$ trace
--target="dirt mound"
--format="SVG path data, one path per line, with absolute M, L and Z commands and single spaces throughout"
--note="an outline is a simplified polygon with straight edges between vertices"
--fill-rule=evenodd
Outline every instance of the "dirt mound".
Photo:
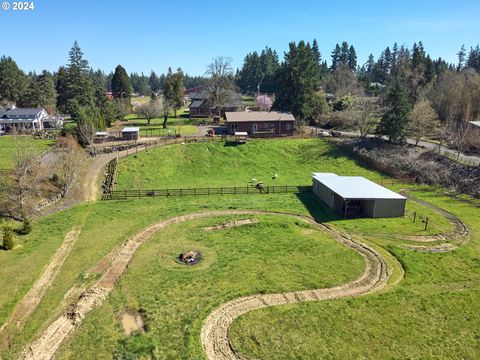
M 250 224 L 254 224 L 259 223 L 259 220 L 255 219 L 246 219 L 242 220 L 234 220 L 228 221 L 222 224 L 210 227 L 208 227 L 202 228 L 207 231 L 211 231 L 225 229 L 233 227 L 236 227 Z
M 144 322 L 140 312 L 127 311 L 122 314 L 121 319 L 121 323 L 126 335 L 129 336 L 144 331 Z

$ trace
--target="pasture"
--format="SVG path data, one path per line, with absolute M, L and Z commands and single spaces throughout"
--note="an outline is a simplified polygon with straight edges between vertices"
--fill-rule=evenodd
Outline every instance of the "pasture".
M 14 156 L 18 146 L 19 151 L 26 151 L 33 154 L 39 154 L 45 151 L 54 144 L 54 140 L 37 140 L 32 137 L 28 135 L 22 136 L 16 136 L 7 135 L 3 136 L 0 136 L 0 170 L 7 170 L 12 168 L 14 163 Z
M 397 184 L 392 189 L 410 189 L 412 195 L 448 211 L 463 221 L 470 231 L 466 236 L 437 236 L 454 232 L 454 224 L 434 207 L 427 207 L 415 201 L 408 201 L 406 217 L 391 219 L 341 219 L 310 194 L 253 195 L 153 198 L 83 204 L 36 221 L 32 233 L 17 239 L 18 247 L 10 252 L 0 251 L 0 325 L 6 321 L 59 248 L 68 232 L 77 227 L 81 233 L 53 283 L 46 288 L 42 300 L 21 329 L 9 324 L 4 330 L 0 353 L 4 359 L 17 358 L 24 347 L 40 335 L 54 319 L 69 308 L 82 292 L 100 279 L 113 254 L 127 241 L 151 225 L 175 216 L 218 210 L 224 213 L 171 224 L 148 236 L 133 256 L 126 271 L 101 306 L 88 313 L 79 327 L 60 348 L 57 359 L 110 358 L 176 358 L 205 359 L 200 334 L 205 320 L 212 311 L 225 302 L 244 296 L 323 288 L 343 284 L 358 278 L 365 269 L 364 258 L 332 236 L 337 232 L 369 245 L 385 259 L 390 277 L 382 290 L 358 297 L 275 306 L 252 311 L 233 321 L 229 335 L 233 350 L 249 358 L 305 359 L 377 357 L 398 358 L 453 357 L 476 358 L 480 354 L 479 341 L 480 316 L 475 309 L 480 288 L 480 229 L 478 204 L 467 197 L 454 201 L 441 190 L 424 186 Z M 378 181 L 388 177 L 366 167 L 323 140 L 263 140 L 240 146 L 226 146 L 220 143 L 179 144 L 142 152 L 120 161 L 118 188 L 132 189 L 139 185 L 150 188 L 248 185 L 253 177 L 268 184 L 308 185 L 312 171 L 320 171 L 363 176 Z M 144 328 L 130 335 L 125 334 L 121 319 L 125 312 L 139 313 L 143 318 Z M 198 249 L 203 257 L 197 265 L 189 266 L 177 262 L 178 253 Z M 328 231 L 297 219 L 296 215 L 311 217 L 328 227 Z M 229 227 L 223 225 L 240 220 L 254 220 L 251 224 Z M 251 211 L 251 214 L 227 215 L 234 210 Z M 421 219 L 430 218 L 430 227 L 425 231 Z M 275 215 L 252 213 L 257 210 L 279 212 Z M 436 252 L 445 244 L 452 244 L 450 251 Z M 415 224 L 411 217 L 414 211 L 420 218 Z M 205 228 L 220 226 L 213 231 Z

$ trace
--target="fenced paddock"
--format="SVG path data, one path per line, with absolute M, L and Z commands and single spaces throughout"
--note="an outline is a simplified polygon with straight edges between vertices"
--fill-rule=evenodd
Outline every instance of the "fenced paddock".
M 116 190 L 104 193 L 101 200 L 126 200 L 134 198 L 143 198 L 147 197 L 151 198 L 156 197 L 165 197 L 200 196 L 219 195 L 270 194 L 288 194 L 312 193 L 312 186 L 301 186 L 278 185 L 274 186 L 265 186 L 262 190 L 252 186 L 224 187 L 189 188 L 167 189 L 145 190 Z

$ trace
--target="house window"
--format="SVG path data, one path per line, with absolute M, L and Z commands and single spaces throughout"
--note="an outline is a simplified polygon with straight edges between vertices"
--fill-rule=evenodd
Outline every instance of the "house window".
M 291 130 L 292 128 L 292 124 L 288 123 L 286 125 L 286 130 Z
M 253 127 L 252 132 L 255 133 L 257 132 L 257 124 L 255 124 L 257 123 L 253 124 Z

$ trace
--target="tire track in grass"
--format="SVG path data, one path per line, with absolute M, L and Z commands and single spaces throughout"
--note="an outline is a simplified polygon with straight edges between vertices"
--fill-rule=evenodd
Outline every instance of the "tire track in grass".
M 40 277 L 29 290 L 12 314 L 0 329 L 0 334 L 5 328 L 11 324 L 14 324 L 18 329 L 22 329 L 26 321 L 37 307 L 43 298 L 46 292 L 53 283 L 61 269 L 64 262 L 69 255 L 75 244 L 81 232 L 80 228 L 76 227 L 67 233 L 63 242 Z

